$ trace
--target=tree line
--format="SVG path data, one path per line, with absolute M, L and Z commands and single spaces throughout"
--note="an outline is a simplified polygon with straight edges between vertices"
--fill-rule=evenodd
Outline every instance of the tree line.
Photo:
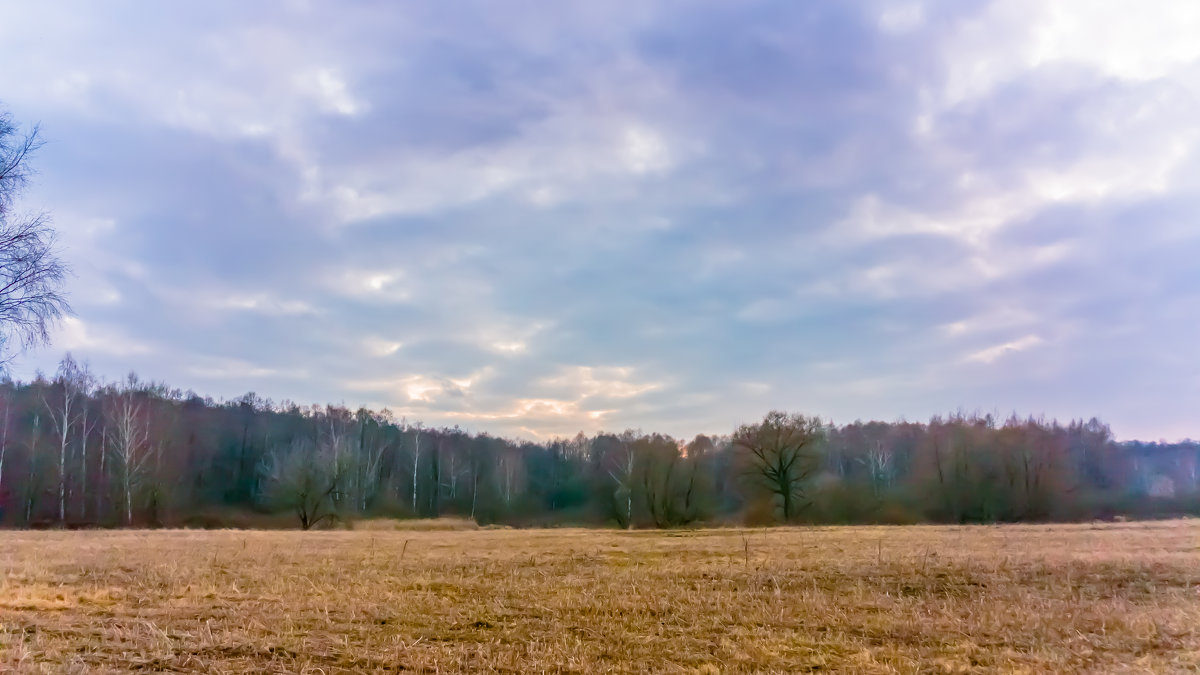
M 664 528 L 706 523 L 809 523 L 1011 522 L 1200 514 L 1200 443 L 1116 443 L 1109 428 L 1096 419 L 1069 422 L 957 413 L 924 422 L 856 422 L 839 426 L 812 416 L 772 412 L 725 435 L 682 439 L 631 430 L 534 443 L 450 428 L 429 428 L 382 411 L 272 402 L 251 394 L 219 402 L 131 376 L 117 383 L 102 383 L 68 355 L 52 377 L 0 382 L 0 523 L 12 527 L 215 526 L 326 526 L 363 517 L 466 517 L 478 522 L 523 525 L 577 524 Z

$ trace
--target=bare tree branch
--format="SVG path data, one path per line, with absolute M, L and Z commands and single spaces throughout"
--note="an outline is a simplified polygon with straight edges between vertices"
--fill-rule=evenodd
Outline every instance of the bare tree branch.
M 0 358 L 12 358 L 14 351 L 48 342 L 51 326 L 72 312 L 61 288 L 68 271 L 55 250 L 55 236 L 46 214 L 18 215 L 12 211 L 15 200 L 27 185 L 33 171 L 27 160 L 42 144 L 37 126 L 23 136 L 9 114 L 0 112 Z

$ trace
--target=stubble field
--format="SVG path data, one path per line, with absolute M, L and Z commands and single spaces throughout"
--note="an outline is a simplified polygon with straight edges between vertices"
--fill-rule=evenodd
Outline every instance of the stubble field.
M 265 532 L 211 531 L 0 532 L 0 671 L 7 672 L 447 672 L 1078 672 L 1186 672 L 1200 669 L 1200 519 L 1133 524 L 1030 526 L 726 529 L 671 532 L 544 530 Z

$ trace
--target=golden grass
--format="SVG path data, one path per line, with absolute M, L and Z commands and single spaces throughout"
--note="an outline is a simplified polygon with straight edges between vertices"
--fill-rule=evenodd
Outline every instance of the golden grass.
M 732 529 L 662 532 L 559 530 L 241 532 L 207 531 L 0 532 L 0 672 L 389 672 L 801 672 L 1193 672 L 1200 668 L 1200 520 L 1101 525 Z

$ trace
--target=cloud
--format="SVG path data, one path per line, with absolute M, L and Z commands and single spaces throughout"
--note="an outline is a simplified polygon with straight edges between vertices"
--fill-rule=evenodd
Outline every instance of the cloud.
M 97 354 L 121 356 L 139 356 L 151 353 L 154 349 L 149 345 L 136 341 L 117 331 L 104 327 L 97 327 L 90 325 L 78 317 L 68 316 L 63 319 L 52 335 L 53 343 L 59 348 L 67 352 L 73 352 L 83 355 Z
M 330 112 L 345 116 L 354 116 L 364 111 L 368 105 L 357 100 L 349 93 L 347 84 L 335 69 L 322 67 L 296 75 L 295 81 L 298 88 L 307 95 L 312 96 L 323 112 Z
M 403 343 L 399 341 L 389 340 L 377 337 L 368 337 L 363 342 L 363 347 L 368 354 L 377 357 L 384 357 L 393 355 L 403 347 Z
M 202 358 L 197 360 L 196 364 L 188 367 L 185 372 L 191 376 L 205 380 L 241 380 L 285 377 L 306 378 L 308 373 L 302 371 L 288 373 L 275 369 L 256 366 L 252 363 L 237 359 Z
M 607 399 L 622 399 L 635 397 L 661 387 L 660 382 L 638 382 L 633 380 L 634 370 L 628 367 L 615 367 L 597 368 L 586 365 L 561 369 L 555 376 L 540 378 L 539 384 L 550 389 L 570 391 L 581 399 L 597 397 Z
M 0 37 L 26 64 L 0 73 L 5 106 L 20 120 L 40 120 L 47 139 L 27 206 L 52 211 L 75 276 L 69 287 L 79 318 L 63 324 L 54 348 L 29 355 L 17 370 L 51 369 L 66 348 L 112 378 L 129 370 L 217 397 L 251 390 L 278 399 L 386 406 L 409 418 L 537 438 L 603 428 L 723 433 L 771 408 L 797 409 L 835 419 L 921 417 L 962 407 L 1106 418 L 1122 436 L 1184 433 L 1200 400 L 1200 366 L 1183 358 L 1196 331 L 1200 135 L 1194 122 L 1200 112 L 1200 14 L 1185 3 L 927 1 L 809 4 L 777 3 L 580 3 L 438 6 L 207 3 L 196 6 L 89 5 L 11 7 Z
M 1006 343 L 992 346 L 972 353 L 966 357 L 966 361 L 975 361 L 985 363 L 992 363 L 1008 354 L 1023 351 L 1038 345 L 1043 341 L 1039 336 L 1031 334 Z

